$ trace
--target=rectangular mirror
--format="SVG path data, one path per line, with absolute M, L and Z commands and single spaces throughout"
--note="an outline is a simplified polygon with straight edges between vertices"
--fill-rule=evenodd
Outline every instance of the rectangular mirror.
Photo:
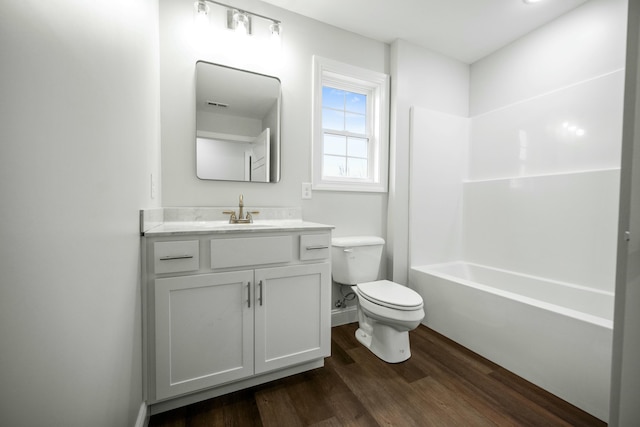
M 199 179 L 256 182 L 278 182 L 280 178 L 280 80 L 273 77 L 199 60 L 196 64 L 196 172 Z

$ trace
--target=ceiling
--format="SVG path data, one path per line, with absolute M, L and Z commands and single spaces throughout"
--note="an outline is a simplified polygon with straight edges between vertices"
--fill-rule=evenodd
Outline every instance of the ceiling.
M 398 38 L 468 63 L 472 63 L 587 1 L 583 0 L 543 0 L 535 4 L 526 4 L 521 0 L 262 0 L 265 2 L 314 19 L 389 44 Z

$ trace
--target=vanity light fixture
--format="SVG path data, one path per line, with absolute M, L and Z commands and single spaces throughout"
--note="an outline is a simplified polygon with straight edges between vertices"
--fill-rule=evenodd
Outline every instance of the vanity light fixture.
M 205 0 L 198 0 L 194 3 L 194 7 L 195 9 L 197 14 L 206 16 L 209 12 L 209 7 L 206 3 Z
M 237 33 L 243 35 L 248 35 L 252 34 L 251 27 L 251 19 L 250 15 L 246 12 L 235 9 L 227 11 L 227 28 L 233 30 Z
M 524 0 L 522 1 L 526 4 L 532 4 L 537 3 L 543 0 Z
M 270 22 L 269 28 L 272 38 L 279 39 L 281 34 L 282 26 L 281 21 L 259 14 L 243 10 L 237 8 L 214 0 L 197 0 L 194 4 L 197 13 L 196 18 L 197 20 L 202 14 L 208 21 L 209 7 L 208 3 L 215 4 L 226 8 L 227 18 L 227 28 L 244 35 L 249 35 L 253 34 L 252 23 L 253 18 L 258 18 Z
M 273 22 L 270 26 L 271 35 L 279 37 L 280 35 L 280 29 L 281 23 L 279 22 Z
M 281 45 L 281 36 L 280 38 L 281 25 L 279 22 L 275 22 L 271 24 L 269 28 L 270 32 L 270 42 L 274 49 L 279 49 Z
M 195 17 L 197 25 L 202 25 L 208 23 L 210 7 L 206 4 L 205 0 L 197 0 L 194 4 L 195 11 L 196 13 Z

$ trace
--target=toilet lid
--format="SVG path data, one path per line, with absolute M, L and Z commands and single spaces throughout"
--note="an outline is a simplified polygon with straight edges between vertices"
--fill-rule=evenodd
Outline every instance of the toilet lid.
M 416 292 L 409 288 L 387 280 L 382 280 L 378 281 L 357 284 L 357 288 L 360 294 L 365 298 L 376 304 L 392 308 L 403 310 L 412 310 L 421 308 L 423 305 L 422 297 Z

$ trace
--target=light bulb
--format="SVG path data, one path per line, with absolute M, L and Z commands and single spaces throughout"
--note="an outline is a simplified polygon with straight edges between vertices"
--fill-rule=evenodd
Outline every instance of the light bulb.
M 210 17 L 208 17 L 209 11 L 209 7 L 204 0 L 199 0 L 194 3 L 196 25 L 201 27 L 207 25 Z
M 282 25 L 278 22 L 273 22 L 270 26 L 271 35 L 274 36 L 280 36 L 281 26 Z
M 234 13 L 235 29 L 236 33 L 240 34 L 245 35 L 249 34 L 249 18 L 246 14 L 239 11 L 235 11 Z
M 271 34 L 270 39 L 270 44 L 273 48 L 278 49 L 281 47 L 281 24 L 278 22 L 273 22 L 270 26 L 270 30 Z

